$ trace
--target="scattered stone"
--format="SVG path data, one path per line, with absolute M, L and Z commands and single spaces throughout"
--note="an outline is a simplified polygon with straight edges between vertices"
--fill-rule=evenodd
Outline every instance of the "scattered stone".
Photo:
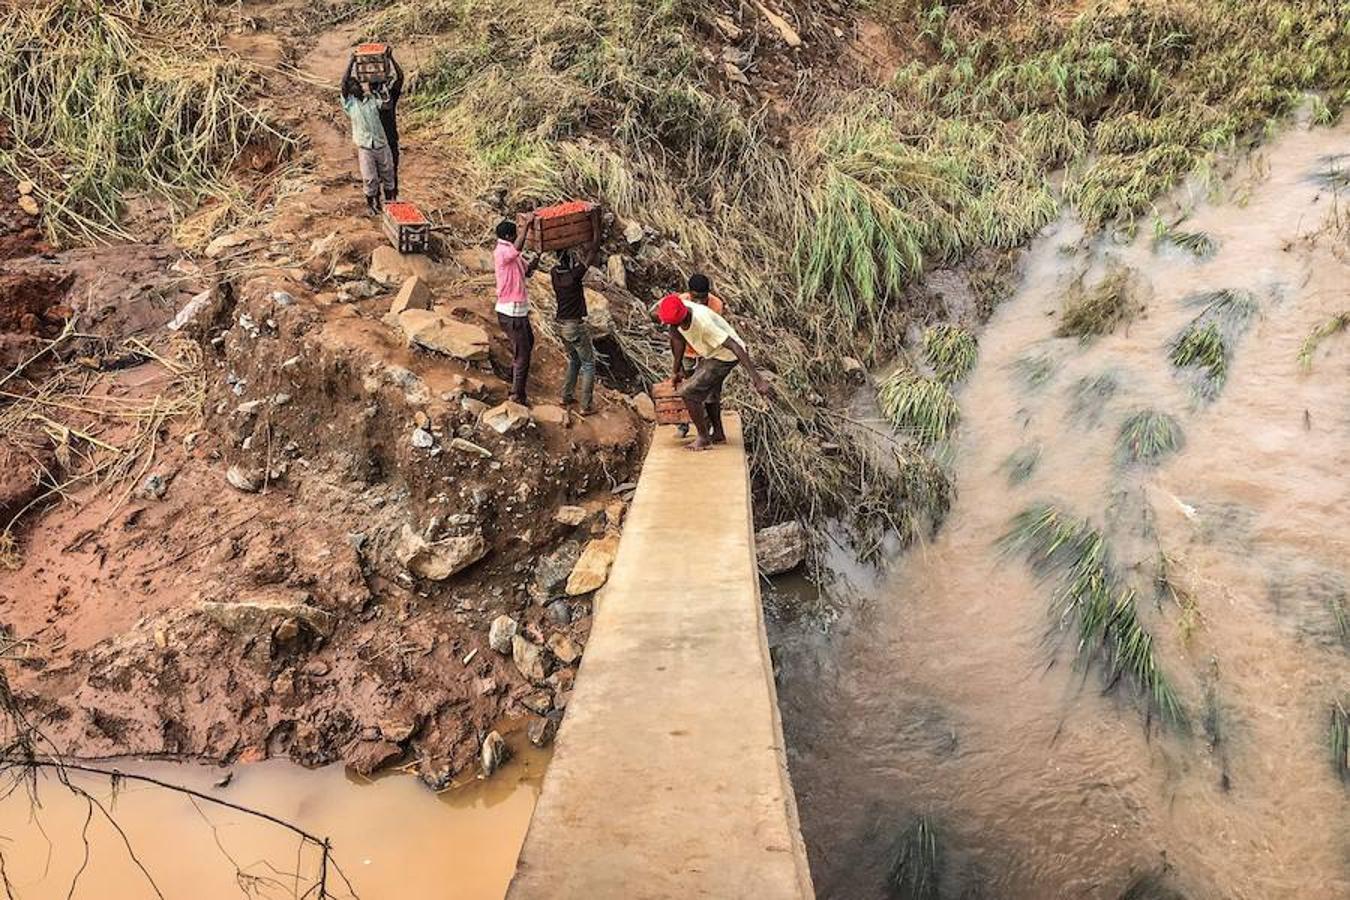
M 419 427 L 413 430 L 411 438 L 412 447 L 419 449 L 429 449 L 434 446 L 435 440 L 432 434 L 428 431 Z
M 754 0 L 755 5 L 766 19 L 778 32 L 780 37 L 787 46 L 794 49 L 802 47 L 803 42 L 796 30 L 781 16 L 775 13 L 759 0 Z
M 153 633 L 153 637 L 156 647 L 161 650 L 167 649 L 168 643 L 168 639 L 167 632 L 162 628 L 156 628 Z
M 588 519 L 589 514 L 585 508 L 580 506 L 560 506 L 554 515 L 554 520 L 562 524 L 575 527 L 580 525 Z
M 606 269 L 608 280 L 613 284 L 621 289 L 627 289 L 627 277 L 624 259 L 620 254 L 612 254 L 607 258 Z
M 287 307 L 295 305 L 296 301 L 295 297 L 288 292 L 279 290 L 271 293 L 271 299 L 278 305 Z
M 531 721 L 527 728 L 527 736 L 532 745 L 538 747 L 547 747 L 554 739 L 558 729 L 557 719 L 552 716 L 545 716 Z
M 205 249 L 204 253 L 208 258 L 215 259 L 225 254 L 227 251 L 243 245 L 254 239 L 258 235 L 251 231 L 243 230 L 219 236 L 210 242 Z
M 480 756 L 483 773 L 485 777 L 491 777 L 509 757 L 509 749 L 503 737 L 497 731 L 492 731 L 484 738 Z
M 137 495 L 140 499 L 153 500 L 161 500 L 167 492 L 167 481 L 161 474 L 152 473 L 143 480 L 137 491 Z
M 552 699 L 551 694 L 547 691 L 538 691 L 527 695 L 520 700 L 521 704 L 531 711 L 541 715 L 546 714 L 552 707 Z
M 230 485 L 241 492 L 256 493 L 261 490 L 264 480 L 262 470 L 248 469 L 238 465 L 233 465 L 227 470 L 226 479 Z
M 559 599 L 547 605 L 546 612 L 550 620 L 556 624 L 563 626 L 570 624 L 571 620 L 571 608 L 565 599 Z
M 415 275 L 404 281 L 396 297 L 391 305 L 390 311 L 396 315 L 410 309 L 427 310 L 432 309 L 432 295 L 424 280 Z
M 570 596 L 577 596 L 595 591 L 605 583 L 619 546 L 619 533 L 610 532 L 601 537 L 587 543 L 568 579 L 565 592 Z
M 520 404 L 509 400 L 484 412 L 481 417 L 482 423 L 499 434 L 505 434 L 513 432 L 528 425 L 531 420 L 530 409 Z
M 730 61 L 723 63 L 723 71 L 727 81 L 749 87 L 750 81 L 743 71 Z
M 489 646 L 493 650 L 504 655 L 513 653 L 513 640 L 517 634 L 519 629 L 518 623 L 511 617 L 503 614 L 495 618 L 490 625 L 489 634 Z
M 30 195 L 21 195 L 18 200 L 18 205 L 21 210 L 28 215 L 35 217 L 40 214 L 40 207 L 35 198 Z
M 207 289 L 193 296 L 178 312 L 165 327 L 172 332 L 181 330 L 194 321 L 203 311 L 211 305 L 216 293 L 213 289 Z
M 470 273 L 489 273 L 494 271 L 494 259 L 491 251 L 480 248 L 468 248 L 454 253 L 452 258 Z
M 736 23 L 726 16 L 716 15 L 713 20 L 716 27 L 726 40 L 733 42 L 738 42 L 743 38 L 744 32 Z
M 842 370 L 849 379 L 860 383 L 865 381 L 867 373 L 864 365 L 857 359 L 850 357 L 841 357 L 841 364 Z
M 565 427 L 570 423 L 570 416 L 567 410 L 560 406 L 544 404 L 533 406 L 529 411 L 529 415 L 537 422 Z
M 630 399 L 630 403 L 636 412 L 646 421 L 656 421 L 656 410 L 653 399 L 646 393 L 634 394 Z
M 492 453 L 485 448 L 461 437 L 455 437 L 450 444 L 451 448 L 466 452 L 475 454 L 483 458 L 489 459 L 492 458 Z
M 26 179 L 18 182 L 17 187 L 18 193 L 23 196 L 31 195 L 35 189 L 35 182 Z
M 570 638 L 565 634 L 558 632 L 550 636 L 546 643 L 546 647 L 563 663 L 570 664 L 574 662 L 581 656 L 581 652 Z
M 253 400 L 241 403 L 237 406 L 236 411 L 240 416 L 250 417 L 254 415 L 265 405 L 265 401 L 261 400 Z
M 446 318 L 433 311 L 418 309 L 408 309 L 398 315 L 398 323 L 410 346 L 416 346 L 469 362 L 479 361 L 488 359 L 490 345 L 488 333 L 479 326 Z
M 433 264 L 429 258 L 420 254 L 401 254 L 394 248 L 386 244 L 376 248 L 372 253 L 367 269 L 368 277 L 390 287 L 401 284 L 405 279 L 413 276 L 428 277 L 433 269 Z
M 587 325 L 593 337 L 605 337 L 614 335 L 614 325 L 609 300 L 605 295 L 585 287 L 584 292 L 587 309 Z
M 532 581 L 528 589 L 531 596 L 537 602 L 542 604 L 554 599 L 563 592 L 570 576 L 581 554 L 581 545 L 576 541 L 566 541 L 551 552 L 539 558 L 536 563 Z
M 624 238 L 629 245 L 636 245 L 641 243 L 645 236 L 645 232 L 641 224 L 632 220 L 624 228 Z
M 460 398 L 460 405 L 462 410 L 477 419 L 490 408 L 488 404 L 480 400 L 470 397 L 465 396 Z
M 547 674 L 542 648 L 517 633 L 512 639 L 512 655 L 514 664 L 523 677 L 532 682 L 543 682 Z
M 764 575 L 776 575 L 790 571 L 800 565 L 805 559 L 808 548 L 807 534 L 803 525 L 796 521 L 790 521 L 756 531 L 755 540 L 756 559 L 760 570 Z
M 309 660 L 303 666 L 301 671 L 305 675 L 318 678 L 328 675 L 332 668 L 328 663 L 321 660 Z
M 435 541 L 428 541 L 406 524 L 402 528 L 395 550 L 396 557 L 413 575 L 435 581 L 441 581 L 466 568 L 484 557 L 488 551 L 487 543 L 480 533 L 450 537 Z
M 272 396 L 271 402 L 274 407 L 282 407 L 288 405 L 293 399 L 291 395 L 287 393 L 279 393 Z

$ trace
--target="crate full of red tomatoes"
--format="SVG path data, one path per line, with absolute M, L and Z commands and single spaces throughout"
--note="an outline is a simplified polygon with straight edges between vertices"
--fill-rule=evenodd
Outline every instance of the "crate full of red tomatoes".
M 354 52 L 354 74 L 359 81 L 370 83 L 391 81 L 392 69 L 389 45 L 381 43 L 365 43 L 357 46 Z
M 429 248 L 431 228 L 430 223 L 414 203 L 401 201 L 390 201 L 385 203 L 383 213 L 383 229 L 395 248 L 401 253 L 425 253 Z
M 598 233 L 600 210 L 597 204 L 584 201 L 572 201 L 535 210 L 535 217 L 528 230 L 526 242 L 528 247 L 535 251 L 549 251 L 566 249 L 589 243 L 594 233 Z

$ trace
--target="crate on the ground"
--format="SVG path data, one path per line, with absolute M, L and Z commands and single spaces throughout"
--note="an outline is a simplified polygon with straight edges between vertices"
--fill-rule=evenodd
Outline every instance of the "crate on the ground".
M 385 204 L 383 214 L 383 229 L 395 248 L 401 253 L 425 253 L 429 248 L 431 228 L 430 223 L 414 203 L 403 201 L 390 201 Z
M 389 81 L 392 76 L 391 58 L 389 45 L 381 43 L 366 43 L 358 46 L 354 54 L 355 62 L 354 73 L 357 79 L 364 82 L 380 82 Z
M 535 210 L 535 218 L 527 231 L 527 247 L 537 252 L 567 249 L 588 243 L 593 235 L 593 222 L 597 225 L 600 213 L 598 205 L 584 201 L 573 201 Z
M 656 417 L 658 424 L 691 424 L 691 419 L 686 406 L 677 389 L 670 380 L 654 384 L 651 389 L 651 394 L 656 410 Z

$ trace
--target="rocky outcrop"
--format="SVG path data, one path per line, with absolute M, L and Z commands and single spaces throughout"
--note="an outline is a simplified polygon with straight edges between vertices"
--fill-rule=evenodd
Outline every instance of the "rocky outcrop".
M 488 333 L 479 326 L 447 318 L 434 311 L 414 308 L 404 310 L 397 315 L 398 324 L 410 345 L 465 361 L 472 362 L 487 360 L 490 346 Z
M 569 596 L 576 596 L 596 590 L 604 584 L 608 577 L 610 568 L 617 554 L 620 535 L 616 532 L 609 532 L 603 536 L 589 542 L 582 552 L 567 581 L 566 592 Z
M 806 529 L 799 522 L 791 521 L 759 530 L 755 536 L 756 561 L 761 572 L 766 575 L 782 574 L 794 569 L 804 563 L 808 550 Z
M 488 549 L 486 541 L 480 533 L 451 537 L 429 542 L 405 523 L 400 534 L 395 550 L 396 558 L 414 575 L 434 581 L 444 580 L 466 568 L 484 557 Z

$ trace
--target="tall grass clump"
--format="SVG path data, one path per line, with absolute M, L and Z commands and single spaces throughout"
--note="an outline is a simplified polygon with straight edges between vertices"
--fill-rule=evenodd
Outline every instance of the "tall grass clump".
M 1118 268 L 1111 271 L 1099 282 L 1090 289 L 1075 288 L 1066 301 L 1056 333 L 1060 337 L 1076 336 L 1082 341 L 1113 332 L 1117 327 L 1132 320 L 1143 307 L 1133 299 L 1131 275 L 1127 270 Z
M 1249 292 L 1225 289 L 1201 294 L 1187 299 L 1190 304 L 1200 306 L 1202 311 L 1172 340 L 1168 359 L 1179 369 L 1191 369 L 1194 378 L 1193 388 L 1198 398 L 1211 401 L 1218 395 L 1226 381 L 1235 343 L 1245 332 L 1259 308 L 1255 299 Z
M 933 369 L 938 380 L 951 385 L 962 380 L 974 369 L 978 356 L 978 346 L 975 336 L 965 329 L 954 325 L 939 325 L 928 328 L 923 337 L 923 347 L 925 359 Z
M 1045 577 L 1056 576 L 1059 584 L 1052 597 L 1052 607 L 1063 625 L 1076 623 L 1080 660 L 1101 662 L 1109 685 L 1126 678 L 1146 701 L 1151 714 L 1156 713 L 1166 725 L 1185 726 L 1185 710 L 1172 685 L 1160 667 L 1152 636 L 1138 620 L 1135 592 L 1122 584 L 1111 560 L 1104 536 L 1086 520 L 1073 518 L 1052 504 L 1037 504 L 1015 516 L 1001 542 L 1005 548 L 1023 552 L 1035 571 Z
M 878 401 L 883 413 L 898 431 L 911 436 L 921 444 L 926 445 L 945 440 L 954 430 L 959 419 L 959 407 L 949 388 L 940 381 L 926 378 L 906 368 L 901 368 L 884 380 L 878 388 Z
M 1123 422 L 1117 438 L 1117 457 L 1124 464 L 1155 465 L 1165 457 L 1180 450 L 1184 444 L 1184 435 L 1179 424 L 1173 416 L 1153 409 L 1145 409 L 1133 413 Z
M 1350 328 L 1350 312 L 1342 312 L 1321 323 L 1312 330 L 1305 339 L 1301 346 L 1297 357 L 1300 368 L 1305 371 L 1311 371 L 1314 356 L 1322 342 Z
M 0 118 L 9 128 L 8 141 L 0 142 L 0 169 L 14 178 L 31 180 L 44 209 L 42 223 L 49 238 L 59 244 L 127 238 L 119 222 L 126 196 L 139 193 L 166 201 L 181 213 L 206 196 L 227 193 L 226 171 L 247 145 L 256 140 L 283 141 L 282 136 L 253 102 L 254 89 L 242 64 L 218 54 L 201 5 L 185 2 L 150 3 L 139 0 L 40 0 L 10 5 L 0 16 Z
M 1340 780 L 1344 783 L 1350 783 L 1350 699 L 1334 700 L 1330 708 L 1328 737 L 1333 769 Z
M 940 893 L 940 879 L 942 860 L 940 845 L 932 822 L 927 816 L 920 816 L 898 836 L 886 880 L 888 896 L 894 900 L 938 900 Z

